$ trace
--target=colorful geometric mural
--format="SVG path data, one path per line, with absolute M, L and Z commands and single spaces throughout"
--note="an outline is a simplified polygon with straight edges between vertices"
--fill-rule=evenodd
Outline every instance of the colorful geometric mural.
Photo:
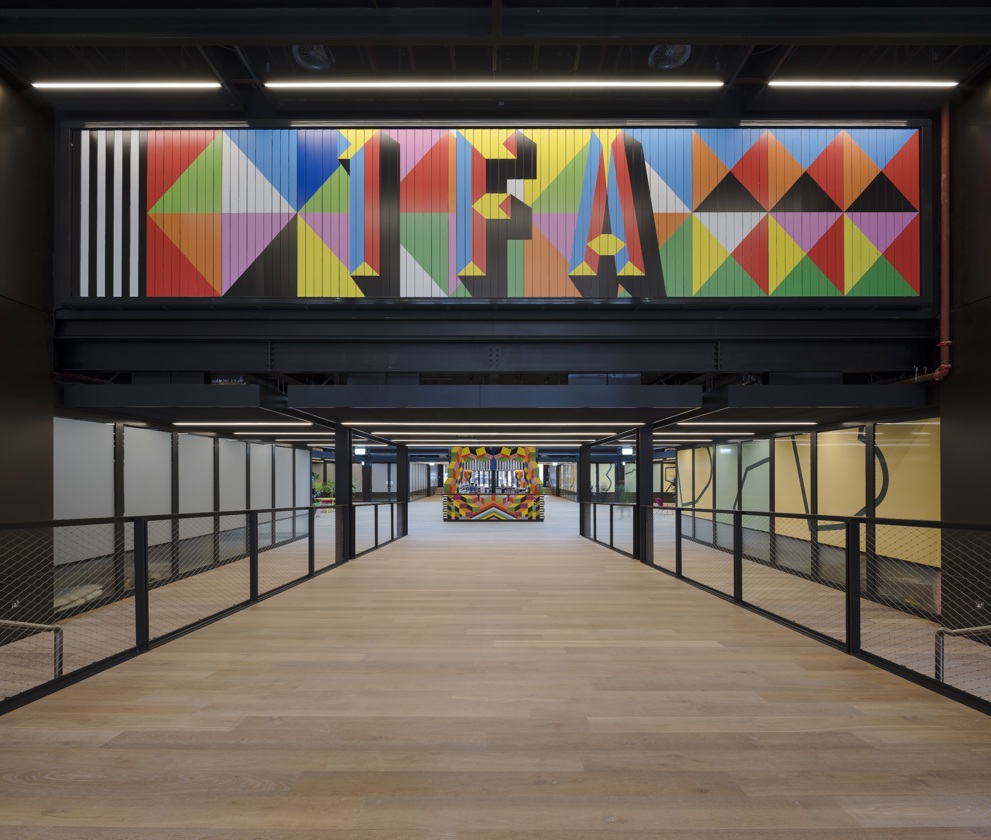
M 121 148 L 112 131 L 81 131 L 79 166 L 80 296 L 350 298 L 616 298 L 917 297 L 920 292 L 920 131 L 913 128 L 506 128 L 365 128 L 154 130 L 125 132 L 130 161 L 118 166 Z M 143 275 L 135 282 L 107 282 L 121 260 L 126 264 L 139 251 Z M 140 199 L 142 222 L 129 225 L 130 242 L 108 236 L 116 218 L 137 219 L 132 204 Z M 131 187 L 119 190 L 118 173 Z
M 466 447 L 452 447 L 444 489 L 443 508 L 445 521 L 542 521 L 544 517 L 542 492 L 535 447 L 472 448 Z

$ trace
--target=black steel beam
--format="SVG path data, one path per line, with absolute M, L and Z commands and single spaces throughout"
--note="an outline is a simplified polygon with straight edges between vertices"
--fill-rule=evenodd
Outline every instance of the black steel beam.
M 770 385 L 748 386 L 729 385 L 726 390 L 726 403 L 728 408 L 782 408 L 799 407 L 842 408 L 846 407 L 920 409 L 926 406 L 926 385 L 909 384 L 869 385 L 860 384 L 838 385 L 811 385 Z

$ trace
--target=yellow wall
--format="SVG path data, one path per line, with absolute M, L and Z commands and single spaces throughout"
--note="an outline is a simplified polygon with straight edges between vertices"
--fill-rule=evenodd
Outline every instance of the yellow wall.
M 866 443 L 860 439 L 861 427 L 819 433 L 817 443 L 817 512 L 825 516 L 843 516 L 864 515 L 866 503 L 865 493 Z M 843 529 L 832 527 L 839 523 L 820 523 L 824 526 L 819 533 L 819 541 L 824 544 L 839 546 L 845 545 L 845 533 Z
M 698 500 L 697 507 L 707 509 L 714 508 L 714 492 L 712 477 L 712 461 L 713 451 L 711 447 L 694 449 L 695 479 L 694 497 Z M 700 513 L 698 518 L 705 519 L 711 519 L 713 515 Z
M 809 499 L 811 468 L 811 444 L 809 435 L 800 435 L 792 437 L 775 438 L 774 443 L 774 477 L 775 511 L 789 513 L 808 513 L 807 505 Z M 798 463 L 796 464 L 796 448 L 798 455 Z
M 692 464 L 693 460 L 693 449 L 682 449 L 677 451 L 677 504 L 681 507 L 689 507 L 694 497 Z

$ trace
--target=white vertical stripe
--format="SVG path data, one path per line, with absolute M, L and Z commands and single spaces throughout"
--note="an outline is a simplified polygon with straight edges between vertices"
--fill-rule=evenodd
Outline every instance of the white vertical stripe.
M 122 146 L 123 130 L 114 130 L 113 179 L 112 183 L 113 243 L 112 263 L 113 297 L 118 298 L 122 297 L 122 258 L 123 244 L 122 240 L 123 230 L 123 150 Z
M 136 298 L 139 292 L 139 249 L 140 237 L 139 232 L 140 216 L 139 212 L 140 190 L 139 180 L 140 176 L 140 132 L 132 129 L 131 134 L 130 154 L 131 158 L 130 193 L 129 206 L 130 210 L 129 275 L 129 290 L 130 296 Z
M 96 262 L 95 270 L 97 287 L 96 296 L 104 297 L 106 293 L 106 256 L 105 252 L 106 222 L 106 191 L 105 187 L 106 171 L 106 130 L 98 130 L 97 135 L 97 160 L 96 183 L 97 196 L 95 236 Z
M 88 297 L 89 271 L 89 228 L 90 224 L 89 213 L 90 187 L 90 131 L 83 129 L 80 133 L 80 182 L 79 186 L 80 200 L 80 227 L 79 232 L 80 242 L 79 283 L 79 296 Z

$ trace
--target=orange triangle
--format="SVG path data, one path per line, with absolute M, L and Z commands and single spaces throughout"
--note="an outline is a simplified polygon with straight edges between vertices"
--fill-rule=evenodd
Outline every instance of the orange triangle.
M 920 205 L 919 185 L 920 181 L 919 158 L 919 134 L 917 130 L 913 135 L 888 163 L 883 171 L 896 188 L 907 198 L 917 210 Z
M 178 213 L 174 214 L 154 214 L 152 217 L 169 238 L 207 281 L 219 294 L 222 290 L 221 229 L 222 216 L 218 213 Z
M 658 247 L 663 247 L 673 234 L 679 229 L 686 219 L 690 217 L 690 213 L 685 212 L 681 213 L 654 213 L 654 223 L 657 236 Z
M 844 172 L 843 176 L 844 190 L 844 200 L 841 205 L 844 210 L 852 205 L 864 190 L 874 179 L 880 171 L 878 167 L 864 151 L 843 131 L 839 136 L 844 138 L 843 155 Z
M 525 297 L 580 297 L 579 292 L 568 276 L 569 260 L 561 254 L 540 230 L 534 224 L 531 240 L 524 240 L 524 275 L 525 279 L 524 292 Z
M 760 203 L 765 210 L 769 209 L 771 205 L 767 202 L 768 188 L 768 140 L 770 133 L 765 131 L 758 140 L 740 159 L 733 168 L 732 172 L 740 182 Z
M 147 221 L 146 250 L 146 297 L 216 297 L 220 294 L 202 275 L 168 237 L 151 215 Z
M 846 132 L 840 132 L 809 167 L 807 171 L 813 179 L 842 210 L 848 206 L 844 200 L 844 151 Z
M 693 131 L 692 169 L 693 181 L 693 208 L 698 207 L 717 185 L 730 172 L 726 166 L 703 140 Z
M 767 186 L 765 207 L 770 208 L 776 205 L 779 201 L 797 181 L 804 172 L 803 167 L 781 143 L 774 135 L 767 132 Z
M 455 204 L 456 181 L 454 175 L 456 171 L 456 158 L 450 133 L 439 139 L 429 150 L 410 170 L 403 179 L 400 185 L 400 212 L 441 213 L 454 212 Z

